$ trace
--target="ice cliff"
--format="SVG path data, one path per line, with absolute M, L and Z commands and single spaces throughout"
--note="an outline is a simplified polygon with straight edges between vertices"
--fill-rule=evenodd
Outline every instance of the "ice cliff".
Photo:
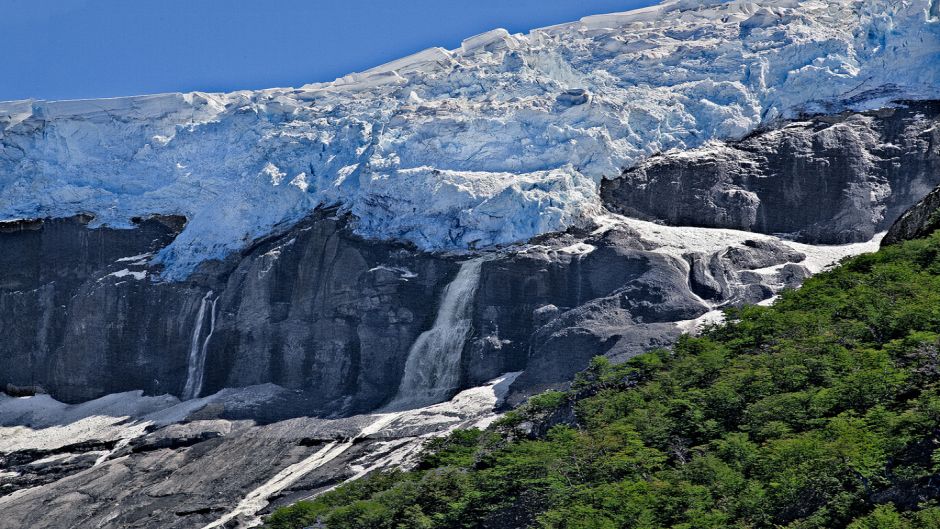
M 714 139 L 738 139 L 775 120 L 802 114 L 879 107 L 901 99 L 940 99 L 940 11 L 937 0 L 788 0 L 742 1 L 677 0 L 630 12 L 596 16 L 515 36 L 499 29 L 467 39 L 456 51 L 434 48 L 330 83 L 248 92 L 171 94 L 90 101 L 23 101 L 0 103 L 0 220 L 91 213 L 98 225 L 129 226 L 132 217 L 177 213 L 190 219 L 184 231 L 155 257 L 169 278 L 182 278 L 203 260 L 224 255 L 308 215 L 318 205 L 338 205 L 357 216 L 356 232 L 367 237 L 408 240 L 425 249 L 459 250 L 513 242 L 590 220 L 604 211 L 597 192 L 599 182 L 659 152 L 699 147 Z

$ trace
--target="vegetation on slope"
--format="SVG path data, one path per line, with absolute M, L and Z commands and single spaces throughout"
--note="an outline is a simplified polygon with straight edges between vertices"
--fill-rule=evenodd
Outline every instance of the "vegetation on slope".
M 488 431 L 463 430 L 429 444 L 416 470 L 380 473 L 276 512 L 267 520 L 268 528 L 293 529 L 322 523 L 330 529 L 513 528 L 573 529 L 648 528 L 940 528 L 940 334 L 940 234 L 848 260 L 842 266 L 809 280 L 800 290 L 787 292 L 773 307 L 750 307 L 730 312 L 731 324 L 709 329 L 700 337 L 684 337 L 673 349 L 654 351 L 617 366 L 598 357 L 566 393 L 549 392 L 508 414 Z

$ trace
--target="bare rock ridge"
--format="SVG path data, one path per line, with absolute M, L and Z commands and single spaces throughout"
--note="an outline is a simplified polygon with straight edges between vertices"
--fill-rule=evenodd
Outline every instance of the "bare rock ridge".
M 940 102 L 911 102 L 899 107 L 869 112 L 819 116 L 783 123 L 772 129 L 757 132 L 738 142 L 716 143 L 687 152 L 669 152 L 653 158 L 602 184 L 602 197 L 607 208 L 618 213 L 672 224 L 736 229 L 786 235 L 796 240 L 818 244 L 837 244 L 870 240 L 876 233 L 886 230 L 907 208 L 940 183 L 940 128 Z

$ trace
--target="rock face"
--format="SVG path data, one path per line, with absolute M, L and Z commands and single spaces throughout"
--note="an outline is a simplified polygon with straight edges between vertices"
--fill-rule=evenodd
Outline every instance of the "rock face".
M 182 227 L 183 219 L 157 218 L 140 221 L 136 230 L 88 229 L 89 216 L 68 218 L 0 223 L 0 322 L 5 336 L 0 342 L 0 387 L 10 384 L 27 387 L 54 388 L 55 393 L 71 400 L 85 400 L 115 387 L 146 388 L 152 392 L 167 391 L 161 382 L 172 378 L 174 368 L 163 357 L 185 341 L 186 285 L 176 285 L 156 291 L 140 288 L 145 282 L 127 281 L 132 262 L 170 242 Z
M 0 385 L 15 393 L 46 392 L 65 402 L 78 402 L 130 390 L 192 398 L 229 388 L 271 383 L 293 391 L 274 415 L 344 415 L 374 410 L 396 395 L 413 342 L 434 323 L 443 292 L 466 257 L 425 253 L 403 244 L 365 240 L 353 234 L 345 219 L 323 211 L 276 236 L 258 242 L 228 260 L 207 262 L 186 282 L 160 281 L 158 269 L 148 269 L 146 257 L 171 242 L 183 220 L 158 218 L 141 220 L 138 229 L 89 228 L 87 217 L 6 224 L 0 234 L 0 319 L 8 337 L 0 343 Z M 623 358 L 672 341 L 680 331 L 675 322 L 693 319 L 720 305 L 760 301 L 809 274 L 799 264 L 803 254 L 773 240 L 748 241 L 744 233 L 705 252 L 666 251 L 654 236 L 640 234 L 626 224 L 606 231 L 558 234 L 489 256 L 480 268 L 479 286 L 470 305 L 470 331 L 461 346 L 457 389 L 476 386 L 505 372 L 526 370 L 515 387 L 524 392 L 564 382 L 599 353 Z M 788 268 L 761 274 L 747 272 L 788 264 Z
M 209 285 L 217 294 L 217 323 L 207 347 L 204 392 L 268 382 L 308 393 L 314 408 L 346 413 L 374 409 L 391 397 L 398 385 L 411 343 L 434 320 L 438 296 L 458 269 L 454 261 L 412 250 L 400 244 L 365 241 L 353 235 L 342 219 L 320 217 L 293 228 L 288 233 L 256 245 L 237 259 L 234 267 L 218 285 Z
M 200 393 L 267 382 L 306 392 L 304 397 L 313 410 L 329 408 L 335 411 L 377 407 L 395 387 L 410 344 L 434 316 L 435 297 L 455 268 L 452 262 L 414 251 L 397 244 L 364 241 L 350 234 L 342 220 L 319 214 L 282 235 L 265 240 L 224 262 L 209 262 L 187 282 L 151 281 L 157 271 L 146 268 L 146 256 L 172 241 L 175 230 L 158 220 L 147 220 L 134 230 L 89 229 L 81 219 L 45 220 L 6 226 L 0 236 L 0 318 L 8 337 L 0 343 L 0 386 L 40 387 L 63 401 L 78 402 L 121 391 L 143 389 L 146 393 L 184 395 L 193 355 L 202 356 L 204 376 Z
M 779 128 L 754 134 L 738 142 L 713 144 L 701 149 L 658 156 L 602 184 L 602 198 L 609 209 L 623 214 L 672 224 L 729 228 L 766 233 L 785 233 L 800 241 L 818 244 L 836 244 L 870 240 L 875 233 L 885 230 L 908 207 L 940 182 L 940 128 L 940 102 L 917 102 L 895 109 L 817 117 L 786 123 Z
M 250 413 L 251 408 L 278 406 L 276 395 L 285 391 L 271 385 L 224 391 L 210 397 L 181 402 L 171 397 L 143 397 L 139 391 L 117 394 L 78 405 L 63 405 L 44 395 L 19 400 L 0 394 L 0 512 L 0 528 L 58 529 L 66 527 L 190 529 L 208 526 L 230 528 L 256 527 L 260 511 L 302 499 L 366 471 L 392 464 L 407 464 L 429 435 L 441 435 L 453 427 L 483 425 L 495 418 L 492 411 L 514 375 L 509 375 L 456 395 L 451 401 L 407 412 L 355 416 L 333 420 L 303 417 L 257 426 L 253 421 L 219 419 L 218 412 L 224 408 Z
M 648 340 L 666 343 L 679 334 L 674 322 L 694 318 L 708 311 L 710 306 L 690 290 L 685 263 L 676 257 L 651 251 L 637 238 L 626 237 L 623 232 L 610 232 L 605 235 L 583 239 L 580 243 L 594 249 L 586 253 L 568 253 L 538 248 L 486 263 L 476 306 L 476 333 L 466 352 L 468 383 L 493 377 L 491 370 L 513 368 L 526 370 L 517 382 L 517 388 L 538 387 L 568 380 L 576 372 L 584 368 L 591 357 L 617 350 L 617 346 L 639 352 Z
M 908 240 L 924 237 L 930 234 L 940 227 L 940 216 L 938 212 L 940 208 L 940 187 L 938 187 L 902 215 L 890 228 L 882 241 L 883 246 L 897 243 Z

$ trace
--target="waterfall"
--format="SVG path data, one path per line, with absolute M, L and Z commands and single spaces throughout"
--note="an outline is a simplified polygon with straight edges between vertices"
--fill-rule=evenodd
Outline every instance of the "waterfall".
M 422 333 L 409 350 L 404 373 L 396 396 L 388 407 L 391 409 L 414 408 L 445 401 L 458 389 L 460 381 L 460 363 L 462 351 L 471 326 L 473 302 L 479 282 L 481 268 L 484 257 L 463 262 L 457 275 L 443 292 L 438 313 L 431 329 Z
M 198 397 L 202 390 L 207 349 L 208 344 L 214 331 L 216 316 L 216 305 L 218 297 L 209 302 L 213 292 L 209 291 L 202 300 L 197 315 L 189 353 L 188 362 L 187 378 L 182 395 L 183 401 Z M 200 343 L 207 305 L 210 305 L 210 324 L 209 331 L 204 340 Z

